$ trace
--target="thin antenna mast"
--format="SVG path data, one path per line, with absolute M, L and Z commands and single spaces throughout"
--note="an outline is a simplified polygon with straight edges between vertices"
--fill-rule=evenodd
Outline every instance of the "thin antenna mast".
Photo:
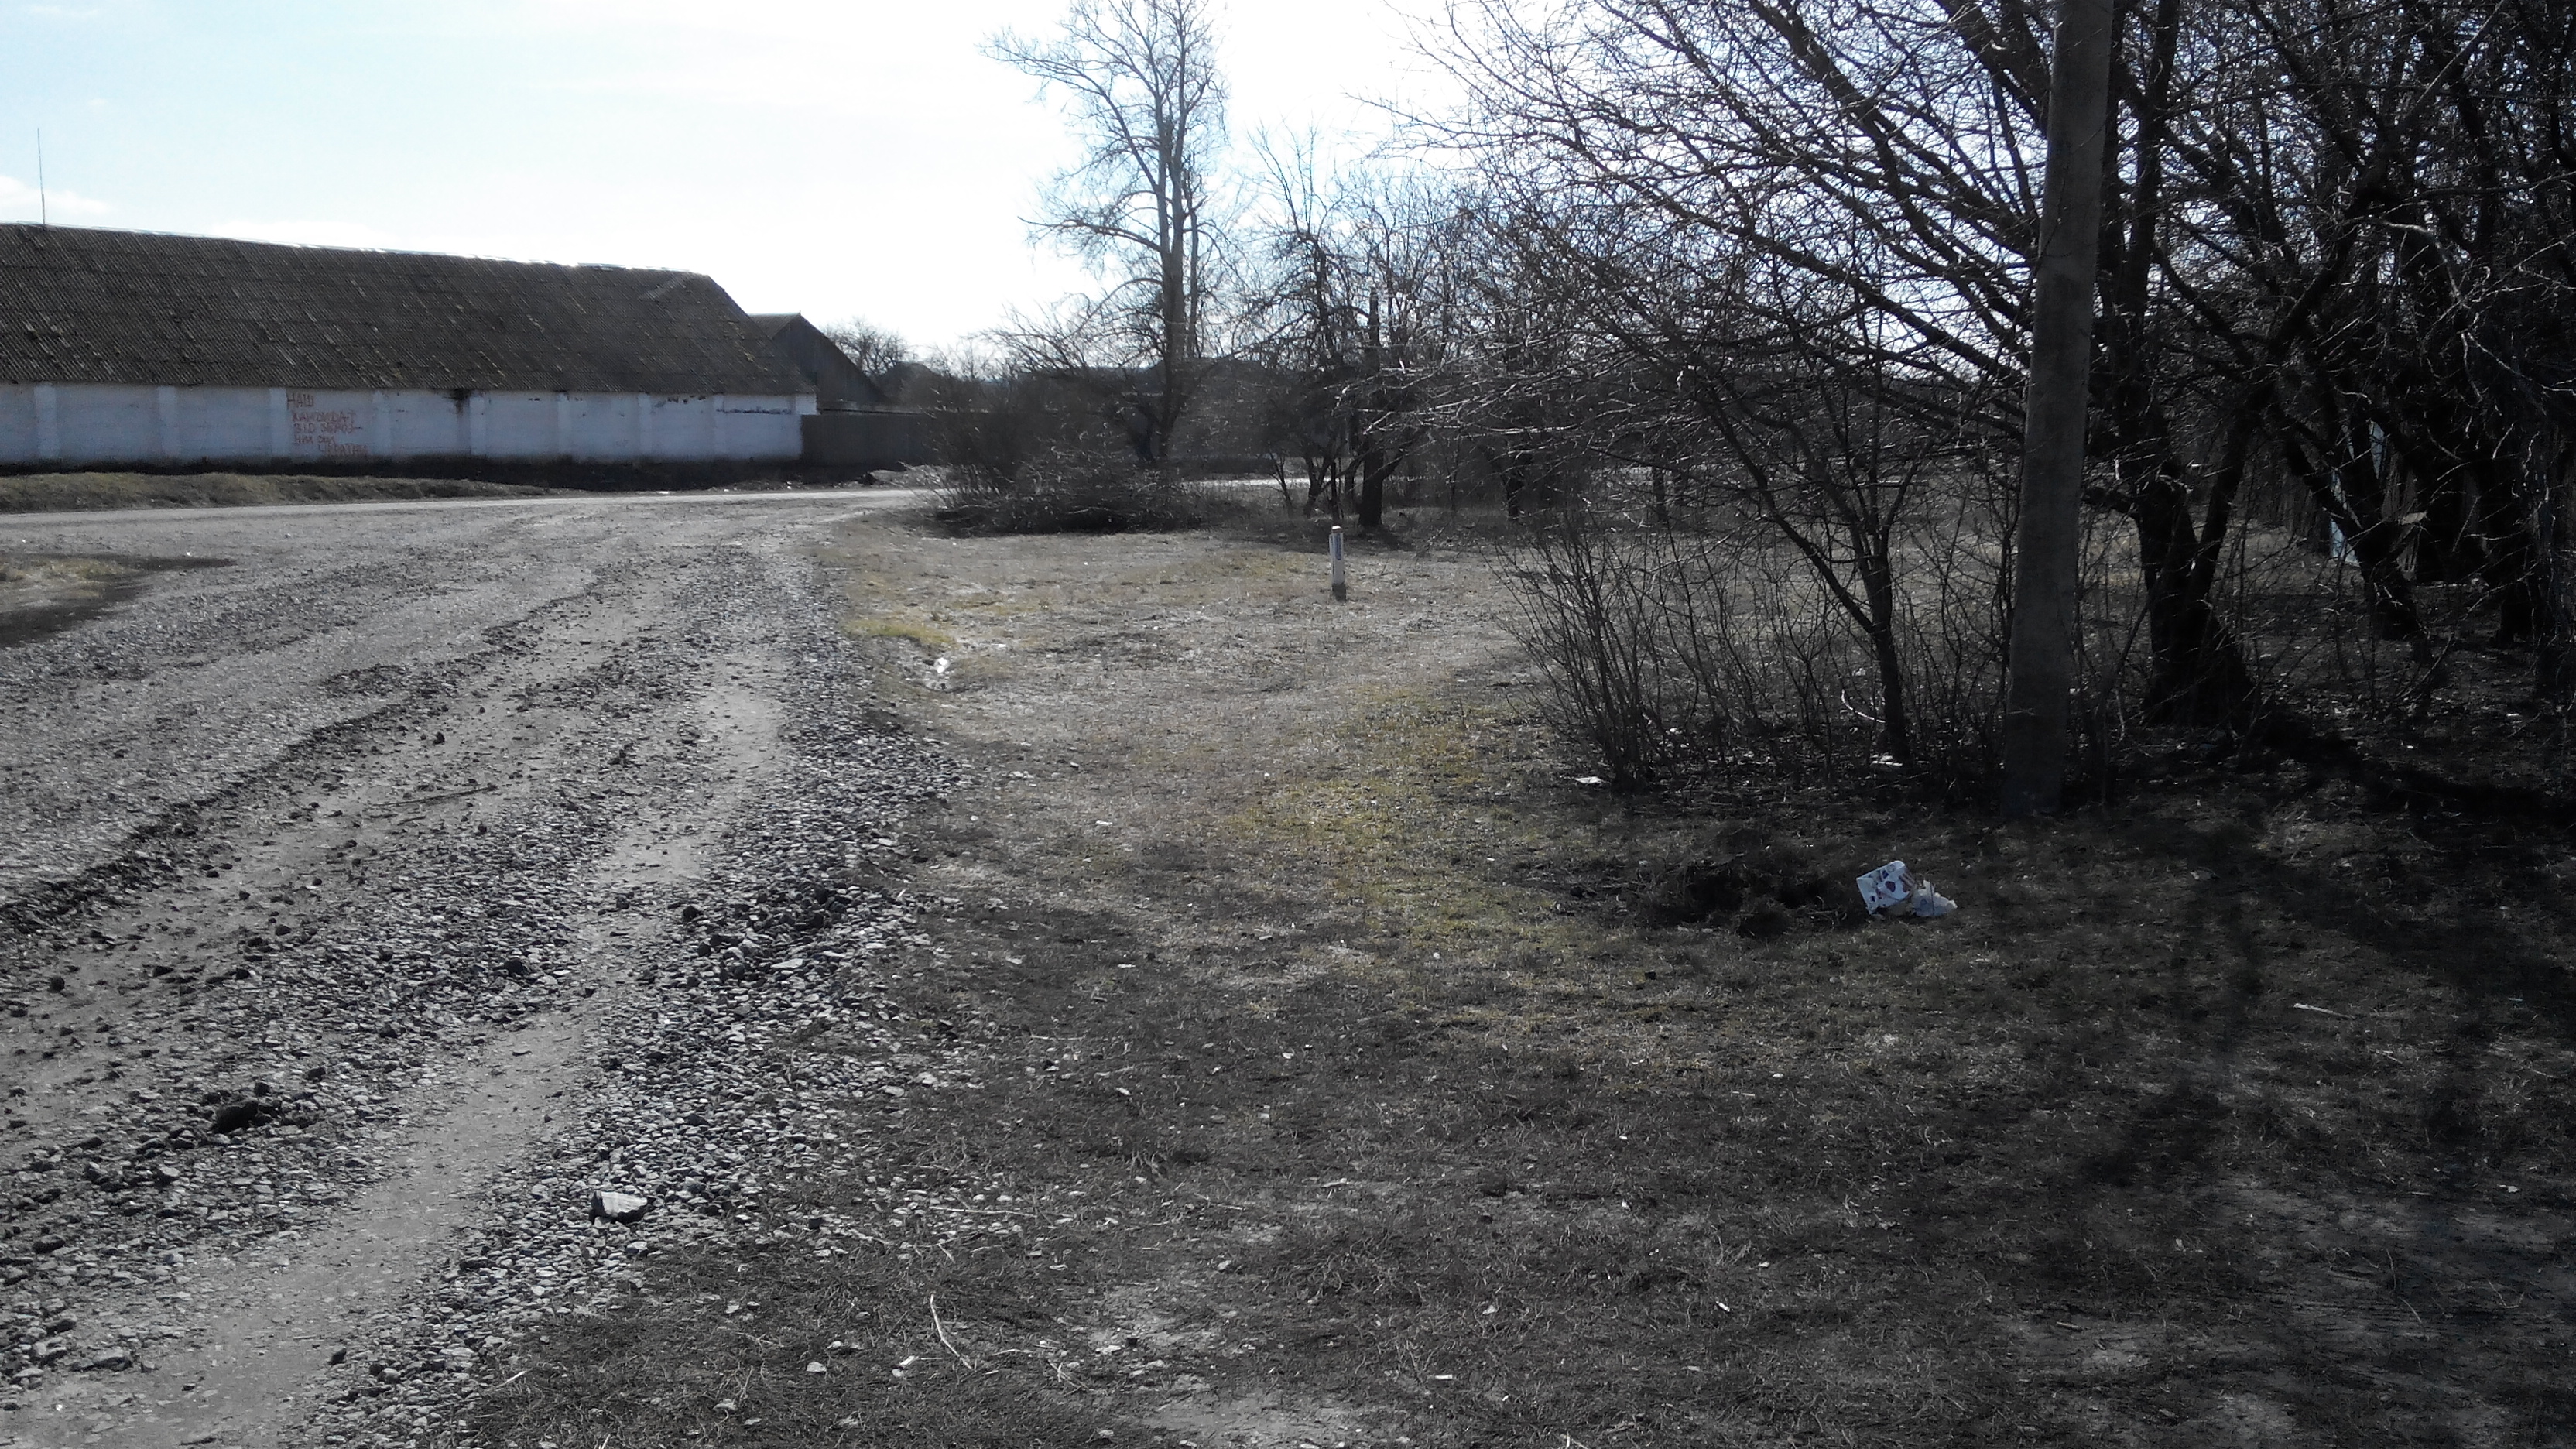
M 36 141 L 39 183 L 40 213 L 40 226 L 49 228 L 49 211 L 46 196 L 42 136 L 41 128 L 37 128 Z

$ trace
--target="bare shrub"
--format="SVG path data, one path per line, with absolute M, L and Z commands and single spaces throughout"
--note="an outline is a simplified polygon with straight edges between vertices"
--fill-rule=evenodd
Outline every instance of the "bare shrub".
M 1607 779 L 1623 789 L 1707 772 L 1798 781 L 1824 776 L 1911 775 L 1950 789 L 1967 786 L 1989 775 L 1995 752 L 2003 638 L 2003 521 L 1981 502 L 1985 488 L 1952 488 L 1916 510 L 1888 553 L 1890 589 L 1883 614 L 1852 607 L 1806 554 L 1768 522 L 1727 509 L 1677 509 L 1637 494 L 1652 481 L 1621 477 L 1597 484 L 1583 500 L 1533 516 L 1498 559 L 1521 607 L 1515 629 L 1545 671 L 1556 725 L 1598 752 Z M 1890 754 L 1890 720 L 1910 721 L 1908 754 Z M 1904 666 L 1887 668 L 1890 649 Z
M 1162 469 L 1141 468 L 1123 456 L 1092 451 L 1058 450 L 1008 468 L 991 465 L 963 465 L 951 468 L 934 514 L 938 522 L 963 532 L 990 533 L 1119 532 L 1193 527 L 1205 521 L 1208 505 L 1202 491 Z
M 2098 267 L 2086 506 L 2095 516 L 2076 730 L 2100 780 L 2129 745 L 2224 750 L 2231 739 L 2337 758 L 2361 738 L 2471 711 L 2529 747 L 2542 710 L 2576 731 L 2576 269 L 2569 266 L 2576 175 L 2549 144 L 2576 117 L 2576 33 L 2565 6 L 2291 4 L 2127 7 Z M 1946 557 L 1914 516 L 1950 462 L 1909 479 L 1902 462 L 1946 448 L 2011 454 L 2023 435 L 2048 67 L 2050 8 L 1747 0 L 1543 5 L 1459 0 L 1438 53 L 1466 100 L 1427 128 L 1475 167 L 1502 318 L 1541 317 L 1537 347 L 1460 349 L 1487 364 L 1489 393 L 1565 406 L 1594 453 L 1674 474 L 1731 472 L 1761 514 L 1813 541 L 1811 586 L 1849 591 L 1877 650 L 1878 752 L 1944 777 L 1978 753 L 1992 713 L 1982 641 L 2005 604 L 1977 595 L 2008 532 L 1974 519 Z M 1775 702 L 1840 691 L 1813 676 L 1774 684 Z M 1853 446 L 1886 437 L 1898 467 Z
M 1504 555 L 1503 572 L 1516 583 L 1517 632 L 1543 668 L 1552 690 L 1551 716 L 1561 731 L 1592 744 L 1613 786 L 1632 789 L 1664 774 L 1681 749 L 1679 741 L 1723 738 L 1731 722 L 1692 670 L 1667 668 L 1667 661 L 1686 657 L 1675 646 L 1694 602 L 1690 588 L 1672 586 L 1671 573 L 1686 566 L 1667 533 L 1604 522 L 1575 507 L 1532 526 Z
M 998 376 L 935 375 L 925 409 L 937 458 L 962 474 L 980 474 L 1005 481 L 1016 476 L 1023 467 L 1084 447 L 1092 441 L 1084 435 L 1098 432 L 1096 413 L 1074 389 L 1050 377 L 1009 373 Z

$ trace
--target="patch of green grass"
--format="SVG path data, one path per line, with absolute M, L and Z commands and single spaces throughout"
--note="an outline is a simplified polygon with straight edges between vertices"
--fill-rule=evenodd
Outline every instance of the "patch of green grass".
M 956 636 L 916 619 L 888 616 L 872 616 L 845 620 L 842 625 L 843 631 L 856 638 L 898 640 L 911 643 L 927 653 L 939 653 L 955 649 L 958 642 Z

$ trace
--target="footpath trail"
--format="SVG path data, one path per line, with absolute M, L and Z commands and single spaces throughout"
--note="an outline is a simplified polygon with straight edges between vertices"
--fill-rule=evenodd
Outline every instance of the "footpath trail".
M 695 1021 L 715 996 L 638 992 L 642 980 L 698 955 L 728 872 L 748 913 L 781 851 L 867 852 L 907 798 L 936 788 L 936 761 L 855 731 L 851 670 L 813 546 L 831 527 L 906 496 L 876 493 L 21 516 L 0 522 L 0 555 L 76 563 L 94 587 L 1 614 L 0 791 L 11 821 L 0 862 L 0 1445 L 272 1444 L 318 1432 L 317 1413 L 384 1436 L 420 1433 L 442 1402 L 424 1367 L 462 1370 L 500 1341 L 495 1313 L 537 1311 L 616 1267 L 583 1214 L 592 1187 L 653 1176 L 631 1143 L 602 1161 L 590 1144 L 627 1063 L 598 1056 L 642 1032 L 744 1043 L 746 1013 Z M 729 1187 L 757 1177 L 718 1107 L 660 1148 L 742 1167 Z M 458 1254 L 497 1223 L 514 1225 L 505 1267 L 460 1300 Z M 829 900 L 804 912 L 862 934 L 900 920 L 897 905 Z M 445 1273 L 448 1308 L 426 1325 L 417 1304 Z M 718 1068 L 670 1060 L 674 1078 Z

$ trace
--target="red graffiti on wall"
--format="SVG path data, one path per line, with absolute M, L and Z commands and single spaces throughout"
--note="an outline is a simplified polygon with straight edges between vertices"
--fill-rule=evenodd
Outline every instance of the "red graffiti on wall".
M 288 397 L 293 444 L 298 450 L 315 449 L 325 456 L 367 456 L 370 452 L 358 408 L 320 408 L 313 393 L 290 393 Z

